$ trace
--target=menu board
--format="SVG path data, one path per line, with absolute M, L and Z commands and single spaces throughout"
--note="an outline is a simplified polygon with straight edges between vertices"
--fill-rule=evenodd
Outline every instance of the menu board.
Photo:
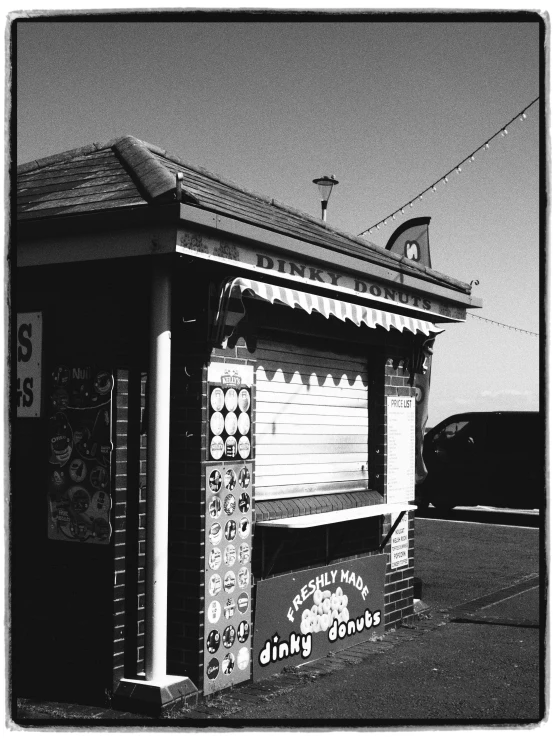
M 252 396 L 253 370 L 252 366 L 217 363 L 211 363 L 208 368 L 208 423 L 207 457 L 209 461 L 228 460 L 246 460 L 252 456 Z
M 206 485 L 205 581 L 204 656 L 204 694 L 207 695 L 250 678 L 251 664 L 251 576 L 253 503 L 252 494 L 252 462 L 209 464 L 205 465 Z
M 108 544 L 112 533 L 110 519 L 111 501 L 111 411 L 113 380 L 111 371 L 92 367 L 57 365 L 51 373 L 50 380 L 48 435 L 49 454 L 48 461 L 48 539 L 94 544 Z
M 415 398 L 402 396 L 387 396 L 387 419 L 386 423 L 387 445 L 387 459 L 386 463 L 387 481 L 387 503 L 405 503 L 414 499 L 415 473 Z

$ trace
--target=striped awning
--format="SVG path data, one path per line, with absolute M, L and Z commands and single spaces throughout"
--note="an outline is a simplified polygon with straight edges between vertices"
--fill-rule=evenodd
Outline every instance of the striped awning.
M 444 330 L 425 320 L 401 315 L 383 310 L 304 292 L 292 288 L 278 286 L 242 277 L 237 277 L 227 282 L 222 291 L 215 323 L 218 343 L 225 346 L 229 337 L 245 314 L 245 310 L 242 300 L 243 296 L 256 298 L 272 303 L 280 304 L 293 308 L 299 308 L 309 313 L 316 312 L 328 318 L 334 316 L 343 321 L 349 320 L 358 326 L 365 324 L 370 328 L 382 327 L 388 330 L 408 331 L 414 334 L 420 333 L 428 336 L 440 333 Z

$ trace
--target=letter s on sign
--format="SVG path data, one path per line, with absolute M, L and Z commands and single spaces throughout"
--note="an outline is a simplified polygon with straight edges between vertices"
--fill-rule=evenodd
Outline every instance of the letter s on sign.
M 18 341 L 17 362 L 28 362 L 32 355 L 32 344 L 31 340 L 32 332 L 32 324 L 21 324 L 18 331 Z

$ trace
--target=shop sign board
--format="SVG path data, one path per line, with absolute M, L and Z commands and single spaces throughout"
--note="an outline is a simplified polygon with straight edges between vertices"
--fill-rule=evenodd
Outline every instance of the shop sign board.
M 435 317 L 458 321 L 466 320 L 466 312 L 464 308 L 406 287 L 335 268 L 315 260 L 300 259 L 296 256 L 288 257 L 282 252 L 278 252 L 265 248 L 250 248 L 242 244 L 198 233 L 178 231 L 178 250 L 182 253 L 233 265 L 240 264 L 267 277 L 285 278 L 309 286 L 326 287 L 349 296 L 356 302 L 356 297 L 360 296 L 382 304 L 383 310 L 408 309 L 415 310 L 428 315 L 431 321 Z
M 205 553 L 204 673 L 203 692 L 207 695 L 249 679 L 251 674 L 251 595 L 252 521 L 252 462 L 205 464 L 207 504 L 206 508 Z
M 414 499 L 415 473 L 415 398 L 402 396 L 387 396 L 387 418 L 386 423 L 387 455 L 386 464 L 387 482 L 387 503 L 406 503 Z
M 110 516 L 112 501 L 111 497 L 112 405 L 113 376 L 111 371 L 101 368 L 60 364 L 54 367 L 51 373 L 48 428 L 48 539 L 103 545 L 109 544 L 112 531 Z
M 408 526 L 409 526 L 407 514 L 404 514 L 399 524 L 395 530 L 391 538 L 391 558 L 390 563 L 391 569 L 398 569 L 408 566 L 408 551 L 409 543 Z
M 255 626 L 252 657 L 254 681 L 260 680 L 289 666 L 296 666 L 325 656 L 331 651 L 335 652 L 369 640 L 384 633 L 384 590 L 386 555 L 382 554 L 344 561 L 334 565 L 306 570 L 259 581 L 256 588 Z
M 208 424 L 207 457 L 209 461 L 230 460 L 245 460 L 252 457 L 252 401 L 253 367 L 246 365 L 225 364 L 220 362 L 212 362 L 208 368 Z
M 17 375 L 16 396 L 17 418 L 36 418 L 40 416 L 41 406 L 42 347 L 42 313 L 38 312 L 31 313 L 17 313 Z

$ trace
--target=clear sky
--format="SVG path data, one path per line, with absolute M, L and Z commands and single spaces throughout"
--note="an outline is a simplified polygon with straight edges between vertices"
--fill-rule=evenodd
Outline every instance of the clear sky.
M 541 93 L 539 20 L 527 24 L 506 14 L 471 22 L 464 16 L 440 14 L 430 21 L 416 14 L 406 23 L 386 16 L 356 15 L 354 22 L 317 17 L 294 22 L 271 22 L 262 14 L 256 22 L 231 22 L 231 17 L 195 22 L 186 14 L 171 22 L 157 23 L 150 15 L 128 22 L 42 22 L 16 25 L 16 141 L 18 163 L 129 133 L 253 190 L 316 216 L 321 212 L 314 177 L 333 173 L 340 182 L 329 203 L 328 225 L 357 235 L 421 192 L 484 142 Z M 469 164 L 407 211 L 404 218 L 429 215 L 432 268 L 463 281 L 480 280 L 473 293 L 483 299 L 484 307 L 475 314 L 538 333 L 540 312 L 539 147 L 540 107 L 535 103 L 524 122 L 517 121 Z M 538 410 L 540 339 L 468 317 L 466 325 L 452 325 L 437 339 L 431 387 L 429 426 L 454 412 L 476 410 Z M 382 247 L 403 218 L 399 217 L 366 237 Z

